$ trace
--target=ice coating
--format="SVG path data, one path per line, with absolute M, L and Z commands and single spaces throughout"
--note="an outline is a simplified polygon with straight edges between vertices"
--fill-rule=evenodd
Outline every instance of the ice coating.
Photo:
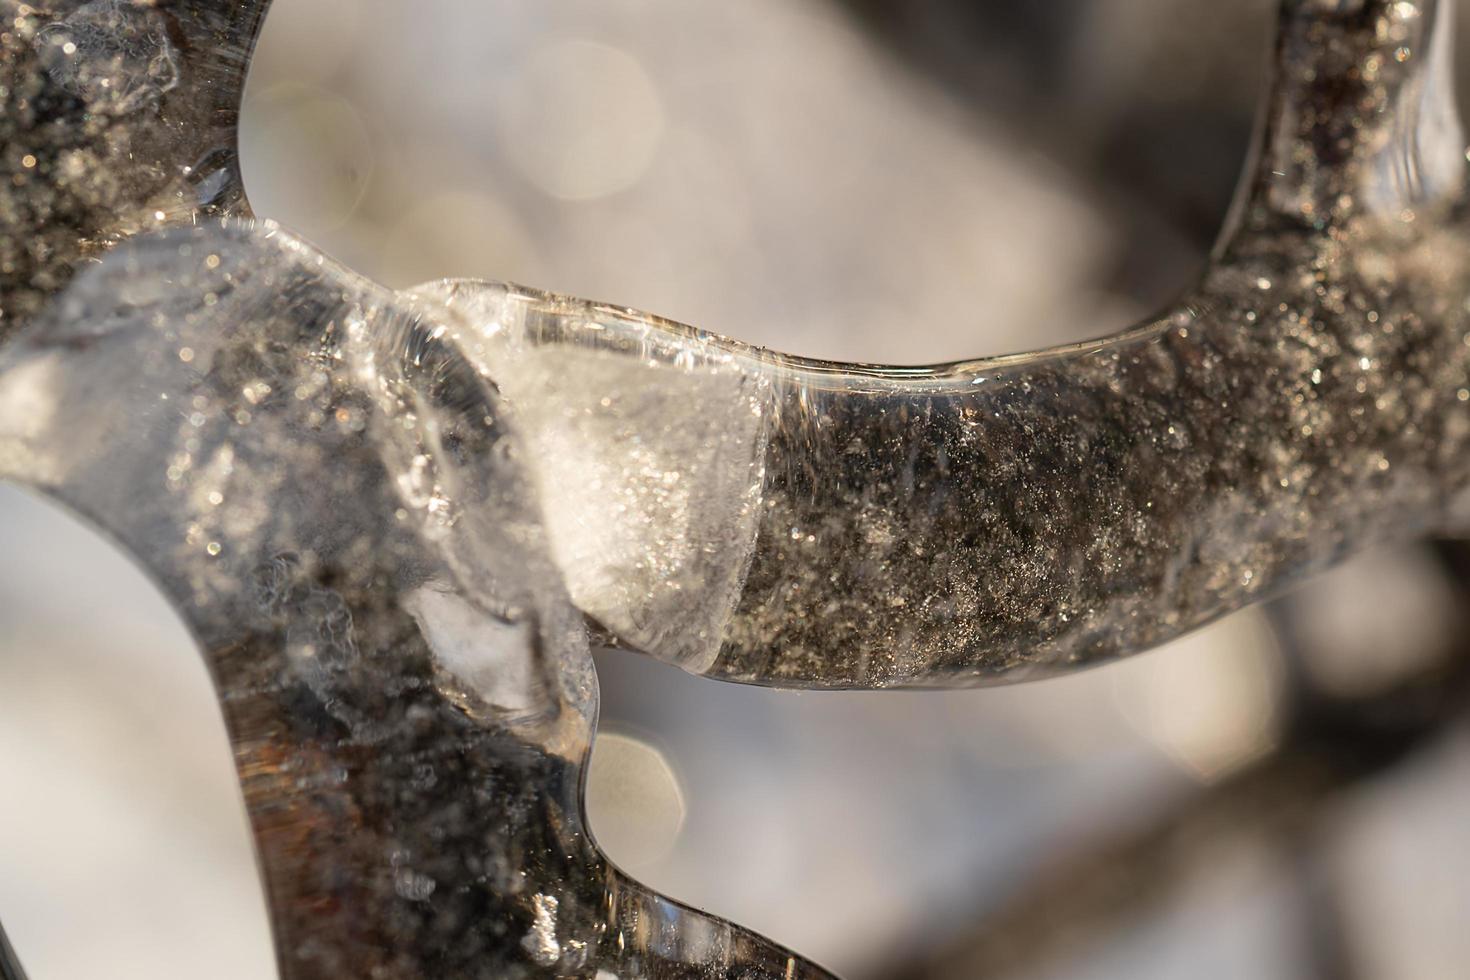
M 0 3 L 0 341 L 31 328 L 0 351 L 0 473 L 55 497 L 120 541 L 163 586 L 195 633 L 221 699 L 260 856 L 282 980 L 356 976 L 814 977 L 826 975 L 773 943 L 651 893 L 610 866 L 586 833 L 580 794 L 597 709 L 584 624 L 549 560 L 520 465 L 508 457 L 494 389 L 451 364 L 422 357 L 433 344 L 411 309 L 283 234 L 218 221 L 249 212 L 239 180 L 234 121 L 265 0 L 187 0 L 166 4 L 73 0 Z M 444 451 L 476 452 L 464 487 L 440 478 Z M 0 930 L 0 975 L 21 977 L 19 961 Z M 152 238 L 147 233 L 180 225 L 192 229 Z M 470 419 L 478 442 L 453 423 Z
M 528 450 L 544 471 L 538 498 L 574 600 L 624 644 L 721 679 L 795 687 L 945 686 L 996 683 L 1073 669 L 1150 647 L 1281 589 L 1353 551 L 1384 540 L 1463 528 L 1465 514 L 1470 263 L 1463 206 L 1464 148 L 1448 84 L 1448 7 L 1393 3 L 1331 13 L 1312 3 L 1287 3 L 1278 48 L 1280 66 L 1255 170 L 1209 274 L 1169 312 L 1121 336 L 1055 351 L 930 368 L 880 368 L 810 362 L 748 347 L 639 313 L 495 284 L 459 282 L 421 288 L 465 321 L 449 338 L 502 385 L 510 404 L 558 424 L 527 426 Z M 697 472 L 707 450 L 731 476 L 694 550 L 667 536 L 680 522 L 627 510 L 624 500 L 651 498 L 678 468 L 644 463 L 648 455 L 680 456 Z M 761 435 L 682 440 L 669 415 L 684 420 L 761 418 Z M 649 615 L 661 602 L 656 588 L 627 572 L 629 554 L 660 570 L 660 584 L 703 612 L 698 619 Z M 574 449 L 565 439 L 571 417 L 586 436 Z M 667 379 L 671 368 L 699 380 L 680 389 Z M 620 533 L 627 547 L 598 546 Z
M 783 686 L 840 687 L 984 684 L 1054 673 L 1144 649 L 1269 594 L 1359 548 L 1384 540 L 1463 528 L 1465 515 L 1470 260 L 1457 200 L 1420 201 L 1415 221 L 1342 207 L 1326 234 L 1253 211 L 1274 233 L 1243 233 L 1179 309 L 1119 338 L 1043 354 L 927 369 L 847 369 L 759 351 L 627 311 L 490 284 L 452 283 L 431 289 L 468 327 L 448 337 L 493 374 L 523 378 L 530 363 L 580 365 L 572 371 L 539 370 L 534 388 L 503 387 L 511 406 L 532 398 L 540 415 L 572 412 L 587 433 L 631 423 L 619 438 L 569 453 L 561 433 L 527 427 L 528 452 L 557 477 L 540 497 L 548 527 L 569 521 L 568 538 L 613 521 L 646 533 L 630 551 L 664 570 L 664 579 L 729 616 L 679 637 L 675 618 L 661 637 L 618 629 L 658 601 L 595 549 L 558 555 L 568 581 L 622 583 L 621 591 L 573 590 L 574 599 L 630 646 L 724 679 Z M 702 536 L 723 549 L 710 563 L 742 572 L 732 604 L 729 578 L 712 579 L 661 536 L 668 524 L 627 518 L 620 500 L 655 493 L 668 471 L 639 463 L 648 446 L 683 446 L 669 426 L 669 408 L 688 418 L 760 417 L 762 438 L 702 442 L 712 453 L 739 449 L 721 512 L 739 515 Z M 630 412 L 619 360 L 648 375 L 642 410 Z M 682 391 L 657 382 L 660 365 L 707 379 Z M 594 485 L 571 474 L 589 466 L 604 474 Z M 719 649 L 707 661 L 707 628 Z
M 632 313 L 616 313 L 514 287 L 468 282 L 421 286 L 413 295 L 442 307 L 448 319 L 440 340 L 495 383 L 516 421 L 550 550 L 576 606 L 622 641 L 700 671 L 712 665 L 740 595 L 757 534 L 771 400 L 771 380 L 716 344 L 702 347 L 687 335 Z
M 160 582 L 193 628 L 220 691 L 261 856 L 283 978 L 450 976 L 789 977 L 823 975 L 776 945 L 650 893 L 611 868 L 585 832 L 579 789 L 597 712 L 588 631 L 723 680 L 798 687 L 972 686 L 1073 669 L 1152 646 L 1380 540 L 1465 527 L 1470 427 L 1470 242 L 1465 229 L 1463 144 L 1448 88 L 1447 7 L 1424 2 L 1286 0 L 1259 157 L 1210 273 L 1171 311 L 1121 336 L 1056 351 L 921 369 L 824 364 L 761 351 L 629 310 L 492 283 L 440 283 L 398 295 L 364 281 L 273 225 L 219 220 L 246 211 L 234 157 L 233 113 L 262 3 L 196 0 L 167 5 L 64 1 L 42 9 L 0 0 L 5 139 L 0 333 L 17 333 L 0 351 L 0 474 L 47 492 L 117 537 Z
M 818 977 L 826 974 L 760 937 L 652 894 L 610 866 L 586 832 L 580 794 L 597 708 L 584 616 L 569 602 L 532 506 L 514 419 L 486 378 L 450 357 L 427 310 L 353 276 L 276 228 L 214 223 L 129 241 L 78 277 L 34 329 L 0 349 L 0 404 L 41 408 L 0 418 L 0 476 L 23 479 L 107 530 L 148 569 L 190 624 L 219 690 L 263 864 L 283 977 L 563 976 Z
M 66 283 L 79 263 L 99 254 L 121 237 L 200 217 L 247 213 L 236 151 L 236 127 L 246 68 L 267 4 L 250 0 L 191 0 L 165 4 L 103 0 L 54 0 L 34 4 L 0 0 L 0 267 L 0 341 L 37 312 Z

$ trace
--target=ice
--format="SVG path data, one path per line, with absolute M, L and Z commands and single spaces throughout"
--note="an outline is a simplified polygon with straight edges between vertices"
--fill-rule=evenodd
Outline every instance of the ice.
M 501 284 L 449 282 L 399 294 L 363 279 L 273 224 L 249 221 L 237 174 L 232 121 L 262 3 L 59 3 L 47 10 L 0 0 L 1 31 L 0 196 L 0 475 L 40 490 L 107 531 L 145 567 L 187 620 L 219 689 L 265 874 L 285 978 L 551 975 L 818 977 L 822 972 L 767 941 L 645 890 L 605 861 L 585 829 L 581 781 L 598 711 L 592 635 L 717 678 L 790 687 L 954 686 L 1004 682 L 1081 668 L 1150 647 L 1283 588 L 1359 548 L 1430 531 L 1463 532 L 1470 457 L 1465 379 L 1470 373 L 1470 252 L 1444 53 L 1420 4 L 1368 0 L 1372 15 L 1287 2 L 1259 164 L 1210 270 L 1173 310 L 1115 337 L 1061 349 L 922 369 L 828 364 L 755 349 L 642 313 Z
M 528 966 L 562 975 L 606 966 L 631 974 L 662 962 L 705 976 L 786 956 L 749 934 L 708 948 L 660 950 L 637 938 L 639 921 L 656 913 L 669 927 L 732 936 L 728 923 L 666 904 L 610 866 L 590 842 L 582 812 L 581 786 L 597 707 L 585 612 L 573 604 L 542 520 L 541 477 L 528 473 L 538 448 L 522 431 L 521 411 L 455 347 L 456 313 L 365 283 L 275 227 L 215 221 L 130 241 L 78 276 L 36 328 L 0 349 L 0 427 L 0 475 L 36 486 L 111 533 L 179 605 L 220 690 L 276 911 L 275 932 L 287 976 L 422 976 L 417 964 L 438 963 L 449 975 L 506 974 Z M 726 519 L 693 491 L 678 504 L 689 520 Z M 715 496 L 722 470 L 694 459 L 697 492 Z M 676 442 L 647 461 L 682 466 Z M 749 468 L 755 423 L 736 436 Z M 598 362 L 588 383 L 626 377 Z M 614 950 L 601 943 L 610 926 L 630 937 Z M 669 553 L 689 563 L 690 528 Z M 694 383 L 718 399 L 741 388 Z M 647 408 L 626 424 L 654 425 Z M 443 924 L 455 923 L 456 941 L 445 946 Z
M 650 649 L 696 673 L 712 665 L 736 605 L 754 549 L 763 478 L 770 380 L 722 357 L 678 364 L 616 350 L 540 344 L 526 333 L 547 301 L 491 284 L 458 284 L 417 289 L 419 295 L 440 297 L 465 326 L 451 335 L 479 370 L 495 380 L 517 428 L 552 555 L 575 605 L 633 647 Z M 600 319 L 586 318 L 567 327 L 576 336 L 614 336 L 648 330 L 646 324 L 607 312 Z

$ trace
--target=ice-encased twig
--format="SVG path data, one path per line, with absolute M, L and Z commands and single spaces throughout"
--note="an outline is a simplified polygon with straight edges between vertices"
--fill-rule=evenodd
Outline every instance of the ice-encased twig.
M 1454 526 L 1464 380 L 1464 239 L 1460 219 L 1464 156 L 1450 82 L 1448 9 L 1432 4 L 1295 0 L 1284 4 L 1276 70 L 1256 164 L 1210 273 L 1171 313 L 1118 337 L 1065 350 L 930 369 L 889 369 L 813 363 L 748 349 L 637 314 L 498 286 L 452 286 L 462 346 L 500 385 L 520 390 L 543 517 L 572 597 L 620 642 L 724 679 L 795 686 L 964 685 L 1052 672 L 1145 648 L 1273 591 L 1345 553 L 1386 537 Z M 178 23 L 219 44 L 221 66 L 192 81 L 218 105 L 259 19 L 242 4 L 185 4 Z M 170 80 L 156 96 L 162 133 L 190 132 L 182 80 Z M 96 3 L 32 32 L 39 43 L 98 19 Z M 167 36 L 152 11 L 118 23 L 146 38 Z M 475 333 L 494 330 L 525 334 L 491 350 Z M 222 210 L 242 206 L 233 175 Z M 190 221 L 214 208 L 190 204 Z M 661 368 L 632 363 L 646 352 Z
M 50 0 L 42 4 L 0 0 L 0 269 L 0 341 L 40 310 L 65 284 L 79 264 L 97 256 L 123 237 L 209 216 L 248 214 L 240 175 L 236 128 L 247 67 L 269 0 L 185 0 L 163 3 L 110 0 Z
M 586 836 L 577 792 L 597 704 L 582 617 L 623 643 L 716 677 L 792 687 L 976 684 L 1062 670 L 1140 649 L 1244 604 L 1368 543 L 1464 524 L 1470 391 L 1462 146 L 1448 90 L 1446 10 L 1426 2 L 1287 0 L 1259 162 L 1211 271 L 1173 312 L 1115 338 L 1056 351 L 931 369 L 818 364 L 760 351 L 628 311 L 498 285 L 440 284 L 398 297 L 364 282 L 276 228 L 218 224 L 217 215 L 241 212 L 231 123 L 259 3 L 63 3 L 44 14 L 2 0 L 7 92 L 6 248 L 40 234 L 61 237 L 8 267 L 0 301 L 9 322 L 35 322 L 0 352 L 0 472 L 54 495 L 119 538 L 163 584 L 195 630 L 222 696 L 267 880 L 284 977 L 640 973 L 651 976 L 816 975 L 777 946 L 654 896 L 611 869 Z M 136 238 L 58 296 L 78 259 L 153 224 L 200 227 Z
M 816 978 L 826 974 L 768 940 L 657 895 L 613 868 L 592 843 L 582 811 L 581 786 L 596 719 L 596 690 L 583 615 L 570 603 L 545 546 L 509 409 L 492 385 L 436 341 L 441 324 L 274 228 L 212 222 L 127 241 L 76 280 L 31 329 L 0 349 L 0 475 L 29 483 L 102 528 L 137 558 L 175 604 L 197 640 L 219 692 L 262 864 L 282 976 L 287 979 L 560 976 Z
M 499 384 L 518 409 L 550 543 L 574 601 L 624 643 L 705 674 L 751 683 L 808 687 L 980 684 L 1055 673 L 1147 648 L 1276 591 L 1349 553 L 1383 540 L 1460 528 L 1466 519 L 1470 266 L 1463 212 L 1464 149 L 1449 87 L 1447 11 L 1423 4 L 1288 5 L 1258 165 L 1209 273 L 1170 313 L 1116 337 L 1047 352 L 931 368 L 886 368 L 817 363 L 760 351 L 630 312 L 493 284 L 449 283 L 420 290 L 457 314 L 446 339 Z

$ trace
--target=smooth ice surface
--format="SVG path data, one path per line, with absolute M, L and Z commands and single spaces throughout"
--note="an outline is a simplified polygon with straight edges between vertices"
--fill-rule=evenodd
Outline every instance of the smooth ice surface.
M 792 687 L 957 686 L 1062 673 L 1148 648 L 1259 599 L 1373 542 L 1463 528 L 1469 476 L 1470 258 L 1459 190 L 1465 168 L 1444 85 L 1443 11 L 1430 3 L 1372 3 L 1352 12 L 1287 2 L 1259 164 L 1209 273 L 1172 311 L 1110 339 L 1028 355 L 922 368 L 881 368 L 803 360 L 729 342 L 652 316 L 510 286 L 459 284 L 400 295 L 361 278 L 273 224 L 248 221 L 233 150 L 233 118 L 261 5 L 199 1 L 174 8 L 64 3 L 46 13 L 1 0 L 6 98 L 5 228 L 0 398 L 0 474 L 50 494 L 118 539 L 169 594 L 197 638 L 220 695 L 263 865 L 281 968 L 286 977 L 480 975 L 823 976 L 779 946 L 650 892 L 610 865 L 586 833 L 580 792 L 598 706 L 590 633 L 722 679 Z

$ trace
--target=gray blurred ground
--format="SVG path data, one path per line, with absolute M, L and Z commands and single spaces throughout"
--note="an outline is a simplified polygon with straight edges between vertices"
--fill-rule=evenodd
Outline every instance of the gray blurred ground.
M 246 182 L 255 205 L 366 274 L 398 287 L 449 274 L 502 278 L 647 309 L 757 343 L 820 356 L 913 363 L 1029 348 L 1113 331 L 1164 300 L 1197 270 L 1226 205 L 1262 83 L 1270 4 L 1164 0 L 1071 0 L 1047 4 L 877 0 L 553 0 L 276 0 L 249 94 L 244 133 Z M 593 763 L 592 826 L 615 860 L 653 886 L 755 928 L 851 978 L 890 976 L 964 941 L 975 923 L 1035 872 L 1226 782 L 1280 743 L 1290 663 L 1260 612 L 1247 612 L 1159 652 L 1101 671 L 1040 685 L 978 692 L 804 695 L 722 686 L 626 655 L 600 655 L 605 741 Z M 160 597 L 96 536 L 14 490 L 0 493 L 0 913 L 36 980 L 273 976 L 267 929 L 223 734 L 193 647 Z M 1459 730 L 1344 799 L 1320 836 L 1321 868 L 1350 939 L 1354 976 L 1416 980 L 1462 977 L 1470 950 L 1470 856 L 1461 845 L 1470 815 L 1470 731 Z M 1212 846 L 1162 906 L 1131 917 L 1103 938 L 1061 944 L 1026 976 L 1059 978 L 1292 977 L 1323 974 L 1298 868 L 1289 848 L 1235 840 Z M 1364 558 L 1300 598 L 1318 682 L 1351 690 L 1391 680 L 1443 644 L 1458 602 L 1420 552 Z

